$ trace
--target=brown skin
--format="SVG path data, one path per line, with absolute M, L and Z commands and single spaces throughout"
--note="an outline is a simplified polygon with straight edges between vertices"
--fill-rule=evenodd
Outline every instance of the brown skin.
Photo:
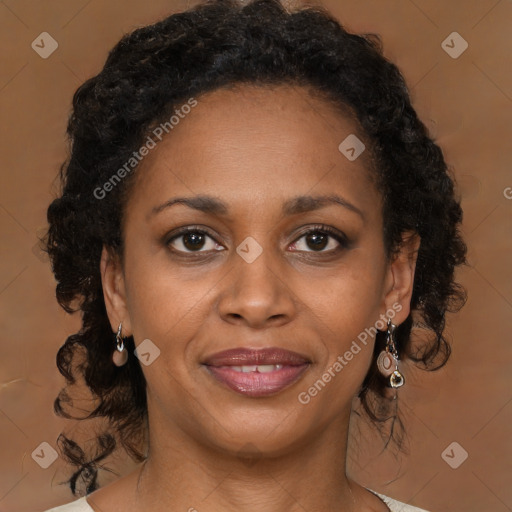
M 122 320 L 124 337 L 133 334 L 136 346 L 148 337 L 162 352 L 151 365 L 142 367 L 148 385 L 149 459 L 134 472 L 87 496 L 93 509 L 105 512 L 191 510 L 253 512 L 339 511 L 378 512 L 388 510 L 384 503 L 345 475 L 345 464 L 351 403 L 369 369 L 374 339 L 305 406 L 298 401 L 298 394 L 310 388 L 362 332 L 398 303 L 403 307 L 392 319 L 397 326 L 408 317 L 419 238 L 410 236 L 397 258 L 387 261 L 384 249 L 381 197 L 369 178 L 367 151 L 352 163 L 338 151 L 338 145 L 350 133 L 361 134 L 354 121 L 300 87 L 280 86 L 273 89 L 245 86 L 229 90 L 218 90 L 198 98 L 198 105 L 142 162 L 127 204 L 123 230 L 125 251 L 123 263 L 104 248 L 101 264 L 105 301 L 113 332 Z M 212 378 L 200 363 L 218 351 L 238 347 L 282 347 L 308 356 L 313 363 L 297 382 L 273 396 L 255 399 L 235 393 Z M 343 206 L 329 205 L 317 210 L 286 216 L 281 215 L 282 202 L 297 195 L 339 195 L 359 209 L 365 218 Z M 228 204 L 228 215 L 205 213 L 177 204 L 151 216 L 152 209 L 177 196 L 212 195 Z M 330 236 L 320 249 L 303 232 L 316 224 L 324 224 L 345 233 L 351 243 L 347 249 Z M 194 241 L 182 236 L 166 246 L 164 237 L 182 226 L 209 228 L 213 235 L 194 251 Z M 248 264 L 235 250 L 250 235 L 264 250 L 256 260 Z M 244 446 L 250 443 L 258 456 L 251 461 Z

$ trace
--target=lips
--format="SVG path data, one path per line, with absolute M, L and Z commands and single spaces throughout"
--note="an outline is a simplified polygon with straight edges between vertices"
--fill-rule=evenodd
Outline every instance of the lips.
M 262 365 L 277 365 L 296 366 L 306 364 L 311 362 L 308 358 L 295 352 L 279 348 L 268 348 L 259 350 L 244 348 L 235 348 L 214 354 L 206 359 L 203 363 L 209 366 L 239 366 Z
M 308 358 L 298 353 L 278 348 L 270 348 L 257 350 L 244 348 L 236 348 L 217 353 L 207 358 L 203 363 L 209 374 L 230 389 L 240 394 L 251 397 L 260 397 L 273 395 L 290 386 L 298 380 L 311 363 Z

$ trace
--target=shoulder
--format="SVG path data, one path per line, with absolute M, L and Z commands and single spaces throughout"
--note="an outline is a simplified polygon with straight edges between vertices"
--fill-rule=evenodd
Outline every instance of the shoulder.
M 45 512 L 95 512 L 90 506 L 86 500 L 85 496 L 74 501 L 57 507 L 46 510 Z
M 370 491 L 372 492 L 381 498 L 383 502 L 387 505 L 391 512 L 428 512 L 427 510 L 423 509 L 410 505 L 400 502 L 382 494 L 378 493 L 374 491 Z

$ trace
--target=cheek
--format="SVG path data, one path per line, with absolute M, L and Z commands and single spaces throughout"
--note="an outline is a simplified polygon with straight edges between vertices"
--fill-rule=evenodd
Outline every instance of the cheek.
M 199 329 L 208 313 L 209 290 L 214 293 L 218 277 L 215 280 L 213 274 L 203 274 L 199 270 L 177 271 L 170 272 L 168 267 L 146 256 L 137 257 L 137 253 L 133 253 L 132 257 L 126 260 L 125 266 L 127 303 L 133 332 L 136 343 L 148 337 L 160 347 L 165 346 L 171 348 L 180 346 L 180 341 L 188 339 Z M 167 343 L 171 338 L 174 343 Z
M 322 344 L 318 373 L 314 375 L 306 393 L 305 399 L 321 394 L 323 399 L 337 404 L 337 410 L 349 401 L 358 390 L 371 364 L 376 328 L 376 323 L 379 319 L 381 299 L 382 265 L 377 261 L 371 262 L 360 255 L 353 262 L 342 269 L 337 269 L 336 274 L 310 291 L 310 297 L 307 303 L 312 310 L 315 327 Z
M 382 263 L 378 261 L 371 261 L 362 254 L 354 254 L 346 265 L 341 266 L 329 275 L 324 276 L 314 287 L 307 283 L 302 293 L 302 297 L 308 297 L 306 302 L 315 312 L 320 320 L 330 327 L 334 333 L 342 333 L 344 338 L 348 336 L 357 336 L 361 330 L 374 324 L 378 318 L 383 292 L 382 286 L 384 269 Z
M 319 356 L 317 370 L 305 383 L 299 396 L 300 403 L 316 403 L 313 407 L 315 414 L 335 414 L 345 408 L 357 393 L 371 363 L 375 333 L 374 325 L 379 318 L 379 302 L 374 284 L 370 281 L 364 281 L 346 275 L 342 278 L 333 279 L 310 298 L 309 304 L 315 329 L 322 348 L 316 351 Z M 319 412 L 316 408 L 323 409 L 326 403 L 332 404 L 331 413 Z

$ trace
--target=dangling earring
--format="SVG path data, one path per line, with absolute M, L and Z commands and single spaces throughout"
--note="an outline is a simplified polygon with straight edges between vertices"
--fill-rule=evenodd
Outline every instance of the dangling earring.
M 121 334 L 122 328 L 122 321 L 119 325 L 118 330 L 116 336 L 116 349 L 113 354 L 112 358 L 115 365 L 119 367 L 124 365 L 127 361 L 128 357 L 128 351 L 125 349 L 123 339 Z
M 405 383 L 405 379 L 398 369 L 398 354 L 395 341 L 395 334 L 396 326 L 388 319 L 386 339 L 386 347 L 379 355 L 377 361 L 377 366 L 381 374 L 386 377 L 389 377 L 389 383 L 390 387 L 395 388 L 401 387 Z

